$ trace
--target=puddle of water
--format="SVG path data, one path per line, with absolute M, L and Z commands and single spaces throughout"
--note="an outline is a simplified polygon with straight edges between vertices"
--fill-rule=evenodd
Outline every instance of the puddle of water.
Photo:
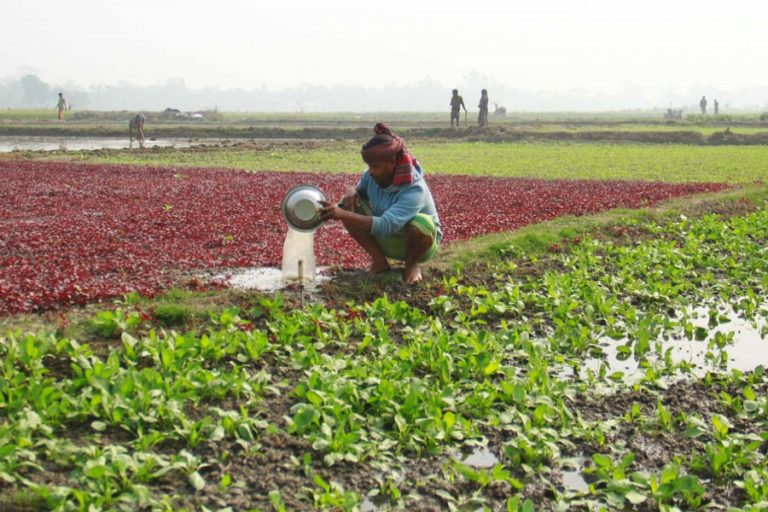
M 258 267 L 247 269 L 239 270 L 213 276 L 211 280 L 222 282 L 227 284 L 233 288 L 247 290 L 257 290 L 271 292 L 283 289 L 286 285 L 281 268 L 265 267 Z M 329 280 L 331 277 L 318 272 L 315 280 L 315 284 Z M 315 287 L 306 285 L 305 290 L 310 291 Z M 323 271 L 322 266 L 317 270 Z
M 565 490 L 579 492 L 585 492 L 589 490 L 589 486 L 580 471 L 572 470 L 574 471 L 562 471 L 562 480 Z
M 49 151 L 65 150 L 70 151 L 106 149 L 125 149 L 130 147 L 129 137 L 119 138 L 75 137 L 23 136 L 1 136 L 0 141 L 0 153 L 18 150 Z M 145 147 L 150 148 L 154 146 L 163 147 L 189 147 L 197 145 L 222 143 L 224 139 L 172 139 L 145 140 Z M 133 147 L 138 147 L 136 142 Z
M 740 318 L 731 310 L 728 316 L 731 321 L 710 329 L 710 335 L 704 343 L 712 339 L 718 332 L 723 334 L 734 333 L 733 343 L 726 346 L 725 350 L 728 354 L 728 368 L 746 372 L 753 370 L 760 365 L 768 365 L 768 339 L 764 339 L 761 333 L 768 323 L 764 318 L 758 318 L 754 326 L 747 320 Z M 697 319 L 696 326 L 706 327 L 708 322 L 706 310 L 701 318 Z
M 281 269 L 268 267 L 256 268 L 249 269 L 232 274 L 220 275 L 215 277 L 227 282 L 231 287 L 239 289 L 256 289 L 264 291 L 275 291 L 280 289 L 284 286 Z
M 491 468 L 496 465 L 499 461 L 495 454 L 486 447 L 480 447 L 471 453 L 461 461 L 462 463 L 475 468 Z
M 388 503 L 388 501 L 385 497 L 378 495 L 374 496 L 368 496 L 361 502 L 360 507 L 360 512 L 375 512 Z
M 587 492 L 589 489 L 589 485 L 586 480 L 582 471 L 588 459 L 580 457 L 565 458 L 560 461 L 562 470 L 562 482 L 564 490 L 571 492 Z
M 718 334 L 727 335 L 733 333 L 733 340 L 723 348 L 728 356 L 726 370 L 736 369 L 745 372 L 753 370 L 760 365 L 768 365 L 768 339 L 763 338 L 761 332 L 768 327 L 768 321 L 756 313 L 754 323 L 739 316 L 730 306 L 721 306 L 718 310 L 722 316 L 730 320 L 713 327 L 708 327 L 709 317 L 709 308 L 705 307 L 692 308 L 688 313 L 692 324 L 696 327 L 706 328 L 709 332 L 705 340 L 689 340 L 680 334 L 673 338 L 662 340 L 663 352 L 670 351 L 671 360 L 676 363 L 687 362 L 693 367 L 692 374 L 701 376 L 709 369 L 724 369 L 719 363 L 720 348 L 709 348 L 709 344 Z M 626 343 L 626 339 L 615 340 L 606 338 L 599 342 L 605 358 L 594 358 L 585 361 L 582 367 L 582 377 L 586 377 L 587 369 L 597 372 L 604 362 L 612 372 L 622 371 L 626 380 L 639 377 L 644 373 L 644 369 L 639 366 L 639 362 L 633 356 L 623 358 L 617 348 Z M 708 351 L 715 355 L 715 360 L 706 359 Z M 566 377 L 573 374 L 569 370 L 562 372 L 561 376 Z M 648 353 L 648 360 L 659 357 Z M 768 308 L 767 304 L 760 309 Z

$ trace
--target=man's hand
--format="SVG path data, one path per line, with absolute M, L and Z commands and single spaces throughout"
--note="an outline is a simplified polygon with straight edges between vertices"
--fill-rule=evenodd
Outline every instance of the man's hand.
M 326 201 L 319 201 L 322 206 L 319 210 L 319 215 L 320 219 L 324 221 L 331 220 L 341 220 L 345 213 L 347 213 L 345 209 L 343 209 L 337 205 Z
M 342 199 L 342 204 L 344 209 L 350 211 L 355 211 L 359 206 L 359 197 L 355 188 L 356 187 L 349 187 Z

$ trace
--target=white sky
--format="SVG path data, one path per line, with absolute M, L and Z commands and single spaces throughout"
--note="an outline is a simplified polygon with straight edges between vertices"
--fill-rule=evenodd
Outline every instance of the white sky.
M 317 1 L 295 0 L 182 0 L 0 0 L 3 23 L 0 32 L 0 78 L 32 72 L 48 83 L 72 82 L 82 86 L 128 82 L 139 85 L 161 84 L 170 78 L 182 78 L 189 87 L 256 88 L 266 84 L 270 89 L 301 85 L 360 85 L 411 84 L 429 77 L 450 86 L 474 72 L 499 82 L 527 89 L 561 91 L 580 87 L 592 91 L 608 91 L 630 85 L 687 87 L 699 84 L 728 88 L 768 84 L 768 0 L 549 0 L 462 2 L 447 0 L 331 0 Z

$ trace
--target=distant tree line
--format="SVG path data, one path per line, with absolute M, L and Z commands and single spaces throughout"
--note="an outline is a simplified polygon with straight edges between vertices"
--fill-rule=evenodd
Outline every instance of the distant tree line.
M 693 113 L 697 110 L 696 102 L 703 93 L 720 98 L 723 112 L 739 110 L 768 110 L 768 86 L 744 88 L 738 91 L 726 91 L 713 88 L 693 88 L 683 91 L 639 88 L 635 86 L 613 94 L 601 94 L 582 89 L 567 92 L 531 91 L 507 84 L 500 84 L 476 73 L 459 79 L 457 84 L 446 85 L 428 77 L 408 85 L 389 85 L 369 87 L 347 85 L 323 86 L 308 84 L 280 89 L 269 89 L 266 85 L 253 89 L 189 88 L 182 79 L 172 79 L 160 84 L 145 86 L 123 83 L 115 85 L 92 85 L 86 88 L 70 82 L 63 84 L 48 84 L 33 74 L 0 80 L 0 108 L 54 108 L 58 92 L 62 92 L 74 110 L 136 110 L 159 111 L 169 108 L 191 111 L 199 110 L 285 112 L 449 111 L 450 90 L 457 87 L 470 111 L 475 111 L 481 88 L 488 88 L 491 102 L 504 106 L 510 111 L 595 111 L 665 109 L 671 105 Z

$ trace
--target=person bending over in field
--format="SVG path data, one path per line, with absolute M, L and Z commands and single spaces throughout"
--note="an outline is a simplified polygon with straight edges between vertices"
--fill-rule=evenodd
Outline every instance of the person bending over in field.
M 129 123 L 129 127 L 130 147 L 132 147 L 133 139 L 133 134 L 134 128 L 137 132 L 136 138 L 139 143 L 139 147 L 142 148 L 144 147 L 144 138 L 145 140 L 144 127 L 145 117 L 143 113 L 138 113 L 130 119 Z
M 422 280 L 420 264 L 430 259 L 437 253 L 442 237 L 440 223 L 432 195 L 425 181 L 422 169 L 401 138 L 396 135 L 384 123 L 378 123 L 374 128 L 375 135 L 362 147 L 361 156 L 368 166 L 356 186 L 349 189 L 339 205 L 323 201 L 319 216 L 324 220 L 340 220 L 353 239 L 367 252 L 371 259 L 370 273 L 380 273 L 390 269 L 388 258 L 405 262 L 403 279 L 410 284 Z

